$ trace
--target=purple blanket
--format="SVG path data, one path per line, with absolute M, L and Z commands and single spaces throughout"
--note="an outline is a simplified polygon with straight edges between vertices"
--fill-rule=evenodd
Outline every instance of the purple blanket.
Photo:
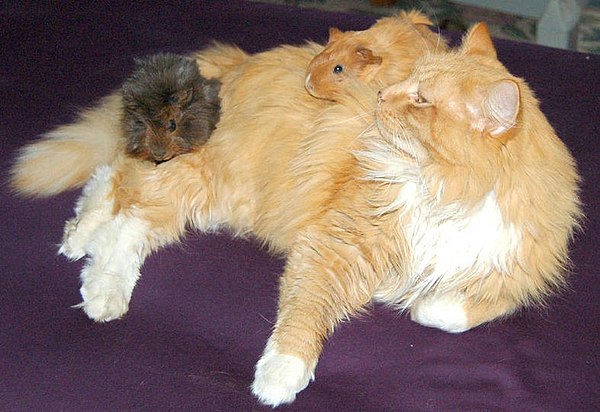
M 82 311 L 70 307 L 80 302 L 78 273 L 82 263 L 70 263 L 56 253 L 64 221 L 71 216 L 76 192 L 44 200 L 17 199 L 3 183 L 0 193 L 0 410 L 263 410 L 250 393 L 254 365 L 260 356 L 275 317 L 278 277 L 283 265 L 251 242 L 232 239 L 229 235 L 190 235 L 181 245 L 168 248 L 146 260 L 126 318 L 105 324 L 92 323 Z M 587 215 L 584 232 L 577 235 L 572 251 L 573 273 L 568 289 L 551 300 L 547 308 L 530 310 L 457 336 L 416 325 L 404 315 L 376 306 L 365 316 L 342 325 L 325 346 L 314 383 L 301 393 L 294 404 L 282 410 L 510 410 L 581 411 L 600 410 L 600 185 L 599 167 L 600 125 L 600 57 L 505 41 L 496 41 L 499 57 L 513 73 L 527 79 L 542 103 L 542 109 L 575 156 L 584 180 L 582 197 Z M 2 104 L 0 128 L 2 182 L 16 148 L 53 127 L 72 119 L 77 108 L 92 104 L 120 84 L 133 67 L 133 57 L 160 51 L 187 52 L 201 48 L 213 39 L 235 43 L 251 53 L 283 43 L 298 44 L 306 39 L 325 41 L 330 25 L 345 29 L 365 29 L 375 18 L 229 0 L 190 2 L 58 2 L 56 7 L 43 2 L 3 2 L 0 8 L 0 100 Z

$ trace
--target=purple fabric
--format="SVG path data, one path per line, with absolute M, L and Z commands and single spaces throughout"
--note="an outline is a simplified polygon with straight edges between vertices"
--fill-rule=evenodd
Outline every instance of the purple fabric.
M 260 355 L 275 316 L 278 278 L 283 262 L 266 254 L 252 242 L 233 239 L 226 235 L 191 235 L 181 245 L 169 248 L 148 259 L 125 319 L 97 325 L 71 306 L 78 303 L 78 272 L 82 263 L 71 263 L 56 254 L 64 220 L 71 217 L 76 192 L 44 200 L 17 200 L 3 184 L 0 190 L 0 410 L 262 410 L 250 393 L 254 365 Z M 542 108 L 577 159 L 584 181 L 582 196 L 586 206 L 585 232 L 578 235 L 572 251 L 573 274 L 570 286 L 545 309 L 528 311 L 457 336 L 413 324 L 406 316 L 375 306 L 369 314 L 342 325 L 327 343 L 314 381 L 288 410 L 600 410 L 600 256 L 598 246 L 600 229 L 599 138 L 600 57 L 498 40 L 499 55 L 512 72 L 527 79 L 542 102 Z M 132 57 L 159 51 L 186 52 L 201 48 L 211 39 L 236 43 L 252 53 L 282 43 L 299 43 L 306 39 L 325 41 L 329 26 L 361 30 L 374 22 L 371 16 L 330 13 L 230 0 L 190 2 L 59 2 L 59 7 L 43 2 L 3 2 L 0 8 L 0 74 L 2 181 L 14 149 L 56 125 L 72 119 L 77 107 L 89 105 L 119 85 L 132 68 Z

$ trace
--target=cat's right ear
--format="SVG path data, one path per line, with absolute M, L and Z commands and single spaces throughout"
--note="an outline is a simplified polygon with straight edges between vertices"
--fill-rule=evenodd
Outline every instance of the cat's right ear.
M 462 43 L 462 49 L 466 54 L 487 56 L 493 58 L 497 58 L 496 50 L 495 50 L 487 24 L 483 23 L 476 23 L 467 33 L 464 37 Z
M 329 30 L 329 36 L 328 43 L 335 41 L 340 38 L 343 33 L 342 31 L 335 27 L 331 27 Z

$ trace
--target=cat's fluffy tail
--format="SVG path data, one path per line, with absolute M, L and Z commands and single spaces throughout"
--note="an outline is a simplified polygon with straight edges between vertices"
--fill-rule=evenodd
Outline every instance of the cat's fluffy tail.
M 121 122 L 123 109 L 120 94 L 116 92 L 105 98 L 97 105 L 81 113 L 75 122 L 60 126 L 44 135 L 42 139 L 27 145 L 20 149 L 10 172 L 10 183 L 15 192 L 24 196 L 32 196 L 45 197 L 82 186 L 87 181 L 98 166 L 112 163 L 118 154 L 124 150 L 125 140 L 122 133 Z M 194 54 L 202 75 L 208 78 L 220 78 L 229 71 L 245 61 L 250 55 L 235 46 L 219 43 L 214 43 L 207 48 Z
M 202 76 L 209 78 L 221 79 L 227 72 L 244 62 L 251 56 L 236 46 L 217 42 L 213 42 L 211 46 L 196 53 L 192 54 L 191 58 L 195 58 Z
M 87 181 L 98 166 L 111 163 L 124 146 L 121 129 L 122 100 L 119 93 L 114 93 L 101 100 L 98 105 L 82 112 L 74 123 L 60 126 L 44 135 L 42 139 L 27 145 L 20 149 L 10 172 L 10 183 L 16 193 L 26 196 L 46 197 L 81 186 Z

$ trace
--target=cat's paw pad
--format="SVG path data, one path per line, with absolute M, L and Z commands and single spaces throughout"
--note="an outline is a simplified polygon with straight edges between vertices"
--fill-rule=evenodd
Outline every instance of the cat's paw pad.
M 77 231 L 78 221 L 77 217 L 68 220 L 65 224 L 62 243 L 61 244 L 58 253 L 63 255 L 69 259 L 74 260 L 78 260 L 85 256 L 85 245 L 80 238 Z
M 75 307 L 83 310 L 89 318 L 97 322 L 106 322 L 120 318 L 127 313 L 130 297 L 117 282 L 111 282 L 109 278 L 96 281 L 88 281 L 83 284 L 80 290 L 83 301 Z
M 422 325 L 443 330 L 450 333 L 460 333 L 470 329 L 464 304 L 458 297 L 451 295 L 444 295 L 435 297 L 428 297 L 417 303 L 411 309 L 411 319 L 416 322 Z
M 314 378 L 312 368 L 309 368 L 303 360 L 295 356 L 276 353 L 278 352 L 273 349 L 268 349 L 259 361 L 256 366 L 255 378 L 252 386 L 252 390 L 255 396 L 264 404 L 274 407 L 283 404 L 287 404 L 294 401 L 297 393 L 303 390 L 309 383 Z

